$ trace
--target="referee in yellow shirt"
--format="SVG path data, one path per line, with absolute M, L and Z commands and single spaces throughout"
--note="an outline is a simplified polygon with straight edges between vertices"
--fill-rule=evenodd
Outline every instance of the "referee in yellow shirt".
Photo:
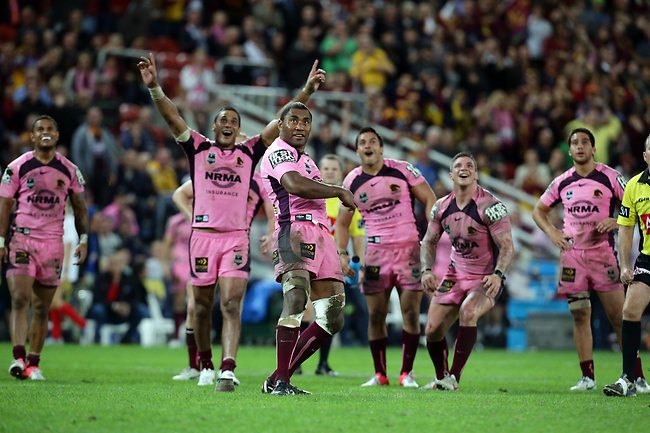
M 643 158 L 648 165 L 647 169 L 635 176 L 627 183 L 617 221 L 619 228 L 619 237 L 620 277 L 623 284 L 629 284 L 623 308 L 622 341 L 622 358 L 623 374 L 615 383 L 604 386 L 603 391 L 606 396 L 634 397 L 637 393 L 650 393 L 650 388 L 644 378 L 635 376 L 635 361 L 640 347 L 641 329 L 641 318 L 645 309 L 650 302 L 650 135 L 645 142 Z M 641 238 L 639 248 L 640 254 L 636 261 L 633 271 L 630 265 L 630 255 L 632 244 L 634 226 L 638 227 Z
M 346 283 L 346 315 L 344 328 L 341 334 L 343 338 L 350 333 L 350 325 L 353 325 L 356 336 L 364 345 L 367 340 L 367 323 L 361 323 L 367 315 L 365 302 L 356 289 L 349 287 Z M 340 185 L 343 179 L 342 164 L 338 156 L 333 154 L 326 154 L 320 159 L 319 168 L 323 182 L 329 184 Z M 363 220 L 358 210 L 355 210 L 350 226 L 350 234 L 354 253 L 363 261 L 365 230 L 363 226 Z M 334 226 L 339 213 L 340 201 L 337 197 L 333 199 L 326 199 L 327 214 L 330 233 L 334 236 Z M 337 375 L 329 366 L 328 359 L 331 341 L 327 346 L 323 345 L 320 349 L 320 359 L 316 374 L 333 376 Z M 350 308 L 354 309 L 354 315 L 347 314 Z

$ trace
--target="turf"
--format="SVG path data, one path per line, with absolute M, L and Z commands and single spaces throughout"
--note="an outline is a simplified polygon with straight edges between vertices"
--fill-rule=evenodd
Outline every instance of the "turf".
M 197 387 L 194 382 L 174 382 L 169 378 L 185 365 L 185 349 L 154 348 L 149 349 L 127 346 L 103 347 L 66 345 L 46 347 L 41 367 L 47 382 L 18 381 L 4 372 L 0 376 L 0 432 L 258 432 L 299 433 L 320 432 L 486 432 L 641 432 L 650 430 L 650 394 L 626 399 L 605 397 L 599 388 L 617 377 L 620 366 L 620 354 L 600 352 L 595 355 L 599 391 L 586 393 L 570 393 L 567 388 L 576 382 L 580 375 L 575 352 L 544 352 L 510 353 L 502 351 L 476 351 L 472 356 L 462 378 L 460 391 L 456 393 L 403 389 L 396 385 L 401 356 L 397 348 L 390 349 L 388 355 L 390 387 L 359 388 L 372 374 L 370 353 L 364 348 L 334 348 L 330 362 L 341 374 L 335 378 L 314 376 L 315 360 L 308 360 L 302 376 L 295 376 L 293 383 L 314 393 L 310 396 L 277 397 L 260 394 L 260 384 L 275 364 L 272 347 L 242 347 L 239 354 L 237 374 L 242 382 L 234 394 L 215 393 L 212 387 Z M 414 371 L 421 385 L 429 381 L 434 372 L 425 348 L 420 348 Z M 3 342 L 0 349 L 9 365 L 11 346 Z

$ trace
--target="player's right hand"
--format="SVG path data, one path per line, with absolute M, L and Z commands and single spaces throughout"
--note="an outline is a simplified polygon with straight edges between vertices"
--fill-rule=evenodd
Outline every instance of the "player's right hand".
M 429 293 L 434 293 L 437 289 L 438 285 L 437 276 L 430 271 L 422 272 L 421 279 L 422 288 Z
M 140 61 L 138 62 L 137 66 L 141 74 L 142 79 L 145 85 L 150 88 L 158 87 L 157 76 L 157 71 L 156 67 L 155 60 L 153 53 L 149 53 L 149 58 L 144 57 L 140 57 Z
M 633 272 L 631 268 L 627 267 L 623 267 L 621 270 L 620 275 L 620 279 L 622 283 L 626 285 L 631 283 L 633 280 Z
M 339 257 L 342 269 L 343 274 L 345 277 L 354 278 L 355 274 L 354 270 L 349 266 L 349 262 L 350 258 L 348 254 L 339 254 Z
M 354 197 L 351 191 L 345 188 L 341 188 L 342 192 L 339 197 L 343 205 L 351 211 L 352 211 L 356 208 L 356 204 L 354 202 Z
M 573 241 L 571 237 L 567 236 L 561 231 L 555 228 L 549 235 L 550 238 L 554 245 L 562 251 L 567 251 L 571 249 L 573 244 Z

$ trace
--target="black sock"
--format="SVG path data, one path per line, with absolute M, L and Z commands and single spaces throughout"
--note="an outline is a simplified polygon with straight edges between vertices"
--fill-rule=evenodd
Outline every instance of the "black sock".
M 623 373 L 627 375 L 628 380 L 633 381 L 635 378 L 635 372 L 637 353 L 640 347 L 641 327 L 640 322 L 623 320 L 622 327 L 622 349 L 623 369 Z
M 320 350 L 320 356 L 319 365 L 322 366 L 327 366 L 328 364 L 328 359 L 332 343 L 332 339 L 329 339 L 321 345 Z

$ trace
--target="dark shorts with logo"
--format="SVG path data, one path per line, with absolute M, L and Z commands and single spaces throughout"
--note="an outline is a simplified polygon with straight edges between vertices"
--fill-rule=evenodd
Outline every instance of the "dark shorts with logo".
M 635 263 L 634 274 L 633 281 L 637 281 L 645 284 L 650 287 L 650 257 L 644 254 L 640 254 Z
M 275 249 L 272 256 L 277 281 L 280 281 L 283 274 L 293 270 L 306 270 L 310 272 L 313 280 L 332 279 L 343 281 L 341 266 L 338 254 L 334 240 L 326 226 L 306 221 L 287 223 L 274 233 L 274 241 Z

